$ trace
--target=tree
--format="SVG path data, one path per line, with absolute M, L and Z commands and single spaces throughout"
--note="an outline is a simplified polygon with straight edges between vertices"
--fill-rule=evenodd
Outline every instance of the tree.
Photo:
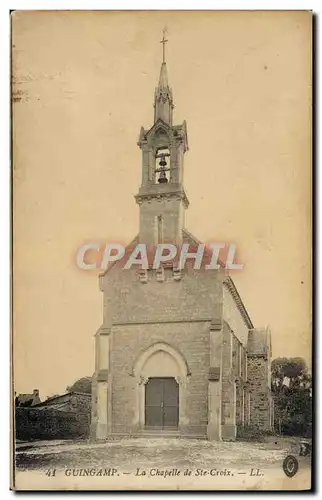
M 66 392 L 77 392 L 91 394 L 91 391 L 92 377 L 83 377 L 74 382 L 71 386 L 67 386 L 66 390 L 68 391 Z
M 272 361 L 272 391 L 274 399 L 275 409 L 275 422 L 280 433 L 294 435 L 306 435 L 311 433 L 312 427 L 312 378 L 308 371 L 306 364 L 303 358 L 278 358 Z

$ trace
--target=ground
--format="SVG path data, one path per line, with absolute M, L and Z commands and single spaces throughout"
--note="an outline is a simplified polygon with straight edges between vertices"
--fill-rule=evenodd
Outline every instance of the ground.
M 310 457 L 299 457 L 299 439 L 268 438 L 263 442 L 212 442 L 200 440 L 161 438 L 153 439 L 125 439 L 113 442 L 97 444 L 70 442 L 21 443 L 17 445 L 16 461 L 17 481 L 24 481 L 31 472 L 38 474 L 38 479 L 51 481 L 51 488 L 61 484 L 65 487 L 74 488 L 76 483 L 78 490 L 83 483 L 88 490 L 90 483 L 96 489 L 118 489 L 122 487 L 132 488 L 189 489 L 189 487 L 205 489 L 236 489 L 246 487 L 252 489 L 259 489 L 266 486 L 274 479 L 270 489 L 274 489 L 282 481 L 288 489 L 309 488 Z M 299 459 L 299 472 L 292 478 L 288 478 L 285 474 L 282 466 L 284 458 L 291 453 Z M 299 487 L 298 480 L 301 475 L 302 481 Z

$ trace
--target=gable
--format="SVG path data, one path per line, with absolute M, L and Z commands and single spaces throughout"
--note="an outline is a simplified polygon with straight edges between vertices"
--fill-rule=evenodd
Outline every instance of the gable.
M 139 135 L 138 145 L 140 146 L 144 143 L 153 141 L 157 140 L 164 145 L 164 143 L 169 143 L 169 140 L 175 138 L 182 139 L 185 147 L 185 151 L 189 150 L 188 143 L 187 130 L 187 126 L 185 121 L 180 125 L 169 125 L 161 119 L 159 118 L 149 130 L 145 130 L 142 126 Z
M 119 266 L 121 261 L 113 261 L 115 262 L 110 262 L 106 269 L 99 274 L 100 288 L 102 292 L 103 290 L 101 286 L 103 284 L 102 281 L 105 275 L 114 267 L 115 267 Z M 137 236 L 126 246 L 125 250 L 125 254 L 130 253 L 133 248 L 139 243 L 139 235 L 135 235 Z
M 183 243 L 188 243 L 186 244 L 197 246 L 203 243 L 200 241 L 186 229 L 184 229 L 186 228 L 182 229 L 182 233 Z M 221 268 L 224 269 L 225 269 L 225 264 L 219 259 L 218 258 L 218 263 Z M 208 253 L 206 248 L 205 247 L 204 256 L 210 255 L 208 256 L 211 256 L 209 252 Z

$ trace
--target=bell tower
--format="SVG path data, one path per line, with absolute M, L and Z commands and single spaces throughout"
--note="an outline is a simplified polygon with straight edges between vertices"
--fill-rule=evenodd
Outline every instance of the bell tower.
M 172 91 L 169 86 L 165 56 L 165 46 L 166 42 L 164 29 L 162 42 L 163 46 L 163 57 L 158 85 L 155 91 L 154 100 L 154 124 L 150 129 L 146 130 L 142 127 L 140 132 L 138 144 L 142 152 L 142 179 L 138 194 L 134 197 L 140 206 L 140 227 L 139 238 L 140 242 L 149 245 L 160 243 L 171 243 L 180 245 L 182 241 L 182 230 L 184 226 L 184 214 L 189 204 L 183 185 L 184 161 L 184 155 L 188 149 L 187 131 L 186 122 L 181 125 L 173 125 L 173 111 L 174 107 Z

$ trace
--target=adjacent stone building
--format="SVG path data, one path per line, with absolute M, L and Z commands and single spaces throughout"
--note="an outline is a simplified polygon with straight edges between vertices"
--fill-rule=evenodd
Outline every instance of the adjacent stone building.
M 54 396 L 42 402 L 36 403 L 28 407 L 19 405 L 15 407 L 15 434 L 17 439 L 25 441 L 34 440 L 69 439 L 88 438 L 90 432 L 91 412 L 91 394 L 75 392 L 69 392 L 65 394 Z
M 32 393 L 28 394 L 18 394 L 17 396 L 15 392 L 15 406 L 18 407 L 30 407 L 38 404 L 41 402 L 38 389 L 34 389 Z
M 120 263 L 114 263 L 100 277 L 100 289 L 104 296 L 103 322 L 96 334 L 96 364 L 92 387 L 92 415 L 91 434 L 93 439 L 102 440 L 118 436 L 147 435 L 158 433 L 207 438 L 211 440 L 236 439 L 238 429 L 248 425 L 270 430 L 272 423 L 272 401 L 270 391 L 270 370 L 271 342 L 269 330 L 255 328 L 236 288 L 226 269 L 198 270 L 187 264 L 184 270 L 179 270 L 173 262 L 157 270 L 135 268 L 123 269 Z M 173 95 L 168 83 L 167 64 L 163 61 L 154 100 L 154 123 L 150 129 L 141 128 L 138 144 L 142 152 L 142 180 L 136 200 L 140 208 L 139 234 L 129 247 L 142 243 L 152 246 L 161 242 L 172 242 L 179 246 L 187 242 L 194 248 L 200 242 L 185 229 L 185 212 L 189 204 L 184 188 L 184 156 L 188 149 L 187 127 L 185 122 L 178 126 L 173 123 Z

